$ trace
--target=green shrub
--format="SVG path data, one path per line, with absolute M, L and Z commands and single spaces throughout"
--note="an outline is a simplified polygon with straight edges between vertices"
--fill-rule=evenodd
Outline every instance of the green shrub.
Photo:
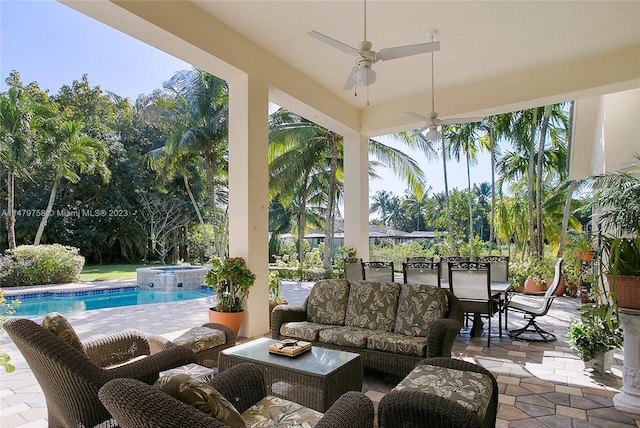
M 19 246 L 12 250 L 7 250 L 5 256 L 0 259 L 0 287 L 54 284 L 70 283 L 79 280 L 80 273 L 84 264 L 84 257 L 79 255 L 79 248 L 54 244 L 52 245 L 40 245 L 36 246 L 28 245 Z

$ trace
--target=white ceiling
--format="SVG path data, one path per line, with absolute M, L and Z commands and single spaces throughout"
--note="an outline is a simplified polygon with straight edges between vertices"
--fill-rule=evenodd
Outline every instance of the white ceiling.
M 436 106 L 439 92 L 452 87 L 471 84 L 536 68 L 542 69 L 572 60 L 587 58 L 615 50 L 640 45 L 640 1 L 410 1 L 368 0 L 367 5 L 367 35 L 376 51 L 382 48 L 428 42 L 426 31 L 431 28 L 438 29 L 442 49 L 434 54 L 435 64 Z M 347 76 L 354 64 L 352 57 L 306 35 L 308 31 L 315 30 L 355 47 L 363 38 L 363 1 L 280 1 L 194 1 L 196 5 L 264 49 L 312 78 L 350 104 L 362 108 L 366 108 L 366 97 L 364 91 L 355 97 L 352 90 L 342 91 Z M 370 88 L 370 105 L 375 106 L 426 93 L 430 98 L 430 53 L 417 56 L 377 62 L 374 66 L 379 78 Z M 421 112 L 427 114 L 431 109 L 427 104 Z
M 427 30 L 437 28 L 442 50 L 435 52 L 435 106 L 441 117 L 482 116 L 640 87 L 640 1 L 557 1 L 425 1 L 367 0 L 367 36 L 376 52 L 383 48 L 427 42 Z M 421 123 L 403 113 L 408 110 L 427 116 L 431 110 L 431 54 L 425 54 L 375 63 L 377 80 L 370 88 L 368 106 L 366 89 L 344 91 L 343 87 L 354 62 L 354 58 L 307 35 L 308 31 L 315 30 L 354 47 L 362 41 L 364 28 L 363 1 L 315 0 L 235 0 L 149 1 L 109 0 L 94 1 L 58 0 L 84 13 L 212 73 L 227 79 L 239 70 L 254 75 L 263 73 L 275 95 L 286 94 L 306 117 L 334 130 L 352 130 L 371 136 L 420 127 Z

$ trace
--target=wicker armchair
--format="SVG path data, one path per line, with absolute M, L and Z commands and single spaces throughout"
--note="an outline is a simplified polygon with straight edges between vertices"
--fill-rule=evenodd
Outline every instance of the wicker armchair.
M 118 378 L 134 378 L 151 384 L 158 378 L 159 372 L 197 361 L 195 354 L 188 348 L 177 346 L 155 353 L 153 351 L 162 347 L 161 338 L 155 337 L 150 341 L 139 332 L 128 331 L 91 341 L 82 344 L 83 350 L 78 349 L 63 340 L 58 336 L 29 319 L 21 318 L 8 319 L 4 324 L 4 328 L 24 357 L 44 392 L 47 405 L 49 427 L 75 427 L 80 426 L 91 427 L 113 418 L 98 399 L 98 390 L 110 380 Z
M 383 428 L 398 428 L 403 427 L 410 428 L 484 428 L 495 427 L 497 414 L 498 398 L 498 386 L 494 375 L 481 366 L 461 360 L 448 358 L 428 358 L 419 363 L 484 374 L 491 379 L 492 391 L 484 416 L 482 420 L 472 411 L 460 405 L 456 402 L 434 394 L 429 394 L 414 390 L 405 390 L 393 391 L 383 397 L 378 406 L 378 427 Z
M 132 379 L 115 379 L 104 385 L 98 394 L 100 399 L 122 428 L 138 428 L 227 427 L 222 423 L 192 406 L 184 403 L 153 387 Z M 240 413 L 244 412 L 268 394 L 262 373 L 254 364 L 244 363 L 229 368 L 207 382 L 225 397 Z M 372 401 L 361 392 L 350 391 L 346 393 L 333 404 L 314 427 L 319 428 L 373 428 L 374 410 Z

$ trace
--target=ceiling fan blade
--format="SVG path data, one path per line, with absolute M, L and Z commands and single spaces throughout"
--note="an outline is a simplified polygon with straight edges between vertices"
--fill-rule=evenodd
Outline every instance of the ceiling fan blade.
M 314 31 L 310 31 L 306 34 L 329 45 L 341 51 L 350 55 L 358 55 L 358 49 L 352 47 L 332 38 L 321 33 Z
M 389 60 L 404 57 L 420 54 L 432 52 L 440 50 L 440 42 L 430 42 L 419 44 L 411 45 L 389 48 L 381 49 L 379 53 L 379 58 L 382 60 Z
M 355 73 L 357 69 L 357 66 L 354 66 L 349 73 L 348 77 L 343 88 L 343 90 L 348 90 L 352 88 L 354 86 L 355 82 Z
M 431 119 L 427 117 L 414 113 L 409 111 L 405 111 L 405 114 L 409 114 L 408 115 L 425 122 L 427 123 L 427 126 L 432 123 Z
M 441 120 L 441 124 L 446 125 L 469 123 L 482 122 L 483 118 L 484 117 L 469 117 L 465 118 L 453 118 L 443 119 Z
M 416 137 L 429 128 L 428 126 L 424 126 L 419 129 L 415 130 L 411 135 L 411 137 Z

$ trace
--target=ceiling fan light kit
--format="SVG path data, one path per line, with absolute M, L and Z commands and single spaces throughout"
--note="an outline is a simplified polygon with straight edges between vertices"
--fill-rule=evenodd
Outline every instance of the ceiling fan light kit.
M 359 86 L 368 86 L 374 83 L 376 79 L 376 74 L 372 68 L 373 64 L 379 61 L 389 60 L 431 52 L 439 50 L 440 46 L 439 42 L 431 42 L 412 45 L 401 46 L 383 49 L 378 52 L 373 51 L 372 43 L 367 40 L 366 4 L 366 0 L 364 0 L 364 37 L 362 42 L 360 42 L 358 48 L 353 47 L 316 31 L 311 31 L 306 34 L 343 52 L 356 57 L 356 64 L 351 71 L 344 87 L 345 90 L 351 89 L 354 85 Z

